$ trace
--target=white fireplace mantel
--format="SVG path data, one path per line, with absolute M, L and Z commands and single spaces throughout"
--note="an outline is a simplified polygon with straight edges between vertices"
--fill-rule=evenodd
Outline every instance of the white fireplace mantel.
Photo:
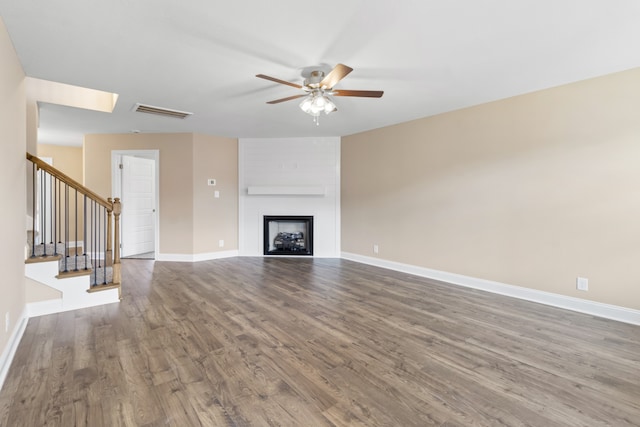
M 247 189 L 247 195 L 261 195 L 266 196 L 270 195 L 277 196 L 325 196 L 326 191 L 324 186 L 249 186 Z

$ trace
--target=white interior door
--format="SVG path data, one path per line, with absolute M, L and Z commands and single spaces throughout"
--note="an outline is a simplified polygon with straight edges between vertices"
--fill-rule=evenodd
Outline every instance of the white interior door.
M 122 155 L 122 190 L 121 194 L 122 210 L 121 216 L 122 238 L 121 256 L 124 257 L 151 252 L 155 251 L 155 161 L 150 159 Z

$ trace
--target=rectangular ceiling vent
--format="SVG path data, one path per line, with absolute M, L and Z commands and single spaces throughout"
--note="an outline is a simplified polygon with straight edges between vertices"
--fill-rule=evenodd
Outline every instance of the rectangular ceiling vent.
M 184 119 L 194 113 L 175 110 L 159 107 L 141 104 L 139 103 L 134 106 L 134 111 L 139 112 L 158 115 L 175 118 Z

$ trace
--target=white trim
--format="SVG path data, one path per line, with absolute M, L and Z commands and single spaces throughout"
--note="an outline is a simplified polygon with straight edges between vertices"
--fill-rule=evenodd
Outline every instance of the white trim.
M 59 313 L 64 311 L 63 306 L 63 302 L 62 298 L 58 298 L 60 299 L 56 299 L 41 301 L 37 302 L 27 303 L 26 308 L 27 315 L 29 318 L 52 314 Z
M 342 252 L 341 257 L 348 260 L 415 275 L 452 284 L 481 290 L 556 307 L 631 324 L 640 325 L 640 311 L 624 307 L 601 303 L 528 288 L 522 287 L 436 270 L 351 253 Z
M 27 304 L 26 310 L 28 318 L 86 308 L 120 302 L 119 291 L 117 288 L 113 288 L 102 290 L 98 292 L 89 292 L 88 287 L 81 286 L 81 279 L 74 282 L 76 283 L 71 282 L 55 287 L 62 291 L 62 298 L 42 301 Z M 68 278 L 64 281 L 68 281 L 89 277 L 87 276 L 83 276 L 76 278 Z
M 65 304 L 63 299 L 56 299 L 37 302 L 27 304 L 26 311 L 28 318 L 60 313 L 109 304 L 119 303 L 120 302 L 118 290 L 114 288 L 98 292 L 90 293 L 94 297 L 90 300 L 77 302 L 74 304 Z
M 17 322 L 1 356 L 0 357 L 0 391 L 3 386 L 19 344 L 21 340 L 27 325 L 29 317 L 27 315 L 26 306 L 20 317 L 19 322 Z
M 65 306 L 62 298 L 58 299 L 48 300 L 38 302 L 28 303 L 26 307 L 26 311 L 28 318 L 60 313 L 75 310 L 120 302 L 117 289 L 109 289 L 108 291 L 99 291 L 104 294 L 104 298 L 95 298 L 91 301 L 79 304 L 69 305 Z
M 238 250 L 230 250 L 228 251 L 223 251 L 206 253 L 194 254 L 171 254 L 161 253 L 156 255 L 155 260 L 158 261 L 183 262 L 196 262 L 219 259 L 229 258 L 238 256 Z
M 206 253 L 196 254 L 193 255 L 194 262 L 204 261 L 211 260 L 229 258 L 238 256 L 238 250 L 230 250 L 228 251 L 223 251 Z

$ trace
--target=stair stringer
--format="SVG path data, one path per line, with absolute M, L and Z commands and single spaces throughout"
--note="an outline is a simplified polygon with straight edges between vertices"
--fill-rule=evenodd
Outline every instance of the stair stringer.
M 87 275 L 58 279 L 58 260 L 51 261 L 25 264 L 25 276 L 40 283 L 60 291 L 63 294 L 61 300 L 52 300 L 48 302 L 36 303 L 39 305 L 47 305 L 47 313 L 39 313 L 42 314 L 49 314 L 119 302 L 119 290 L 116 288 L 103 290 L 99 292 L 86 292 L 90 287 L 90 276 Z

